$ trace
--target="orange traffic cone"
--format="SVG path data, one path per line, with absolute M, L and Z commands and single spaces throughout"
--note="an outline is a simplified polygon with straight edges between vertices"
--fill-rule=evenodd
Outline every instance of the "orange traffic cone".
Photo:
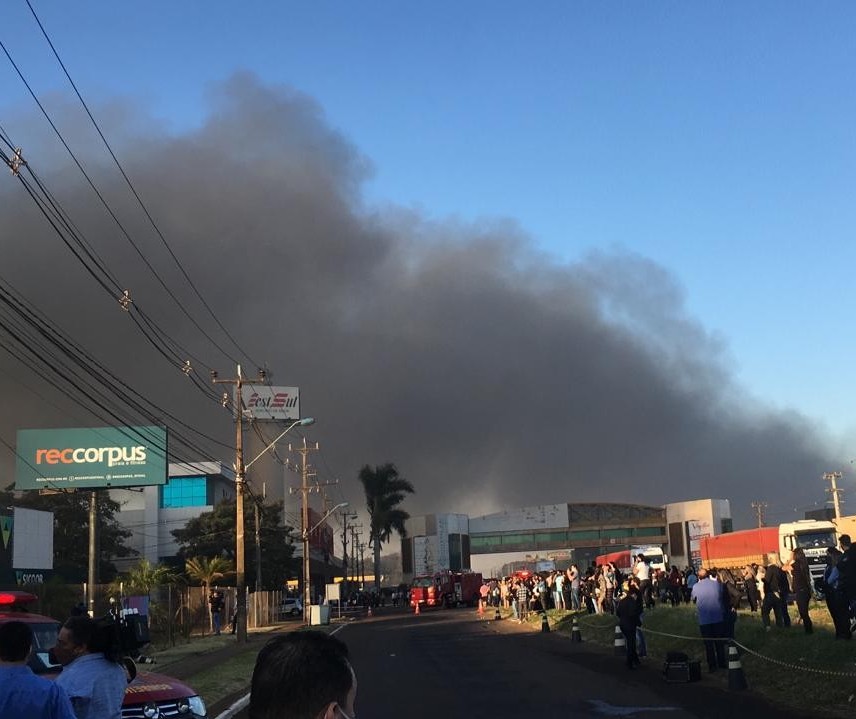
M 415 605 L 414 611 L 414 615 L 419 615 L 420 613 L 420 605 L 418 601 L 417 601 Z
M 480 619 L 484 619 L 484 604 L 482 600 L 479 600 L 478 605 L 478 614 Z

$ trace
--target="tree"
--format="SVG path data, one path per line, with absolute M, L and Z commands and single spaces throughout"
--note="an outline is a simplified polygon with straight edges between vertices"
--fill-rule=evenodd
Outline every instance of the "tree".
M 203 586 L 203 602 L 208 595 L 211 586 L 216 580 L 234 572 L 232 562 L 220 556 L 215 556 L 210 559 L 206 557 L 194 557 L 185 561 L 185 570 L 190 580 L 200 582 Z M 213 619 L 209 604 L 208 612 L 210 629 L 214 632 Z
M 66 491 L 49 495 L 41 495 L 34 491 L 15 492 L 10 484 L 5 491 L 0 491 L 0 506 L 5 507 L 15 506 L 54 513 L 54 571 L 68 582 L 76 583 L 86 581 L 88 574 L 88 561 L 89 491 Z M 120 504 L 110 498 L 106 492 L 100 491 L 98 495 L 97 509 L 98 569 L 100 582 L 108 582 L 116 576 L 116 568 L 111 559 L 128 557 L 136 553 L 123 542 L 133 534 L 121 526 L 114 516 L 120 510 Z
M 224 500 L 215 506 L 213 510 L 188 521 L 185 527 L 171 532 L 180 545 L 179 556 L 185 560 L 201 557 L 220 557 L 234 562 L 236 542 L 235 536 L 236 516 L 236 506 L 234 501 Z M 297 576 L 299 566 L 293 557 L 292 528 L 281 524 L 282 502 L 269 503 L 260 502 L 259 507 L 263 589 L 280 589 L 287 579 Z M 248 510 L 245 514 L 245 561 L 247 586 L 255 586 L 254 512 Z
M 368 465 L 363 466 L 359 473 L 359 479 L 364 488 L 370 521 L 370 545 L 373 550 L 373 564 L 376 592 L 380 593 L 380 557 L 381 545 L 389 541 L 394 530 L 403 539 L 406 535 L 405 522 L 411 515 L 398 507 L 404 501 L 406 492 L 412 494 L 415 490 L 409 481 L 400 476 L 394 464 L 387 463 L 373 468 Z
M 173 569 L 163 564 L 153 564 L 147 559 L 143 558 L 125 573 L 121 574 L 114 579 L 109 589 L 111 596 L 117 596 L 121 594 L 128 595 L 145 595 L 150 597 L 152 589 L 159 586 L 175 583 L 178 578 Z

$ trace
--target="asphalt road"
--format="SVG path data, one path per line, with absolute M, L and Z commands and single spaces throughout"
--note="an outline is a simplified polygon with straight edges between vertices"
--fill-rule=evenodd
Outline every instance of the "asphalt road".
M 381 615 L 347 624 L 336 635 L 348 644 L 358 680 L 357 713 L 361 719 L 494 719 L 555 716 L 598 719 L 604 717 L 667 717 L 675 719 L 754 719 L 774 715 L 779 719 L 805 719 L 772 707 L 751 692 L 729 693 L 725 673 L 688 684 L 666 684 L 659 665 L 643 665 L 639 670 L 627 671 L 621 659 L 600 647 L 571 643 L 569 637 L 538 632 L 535 627 L 504 621 L 479 620 L 473 609 L 424 611 L 419 616 L 387 609 Z

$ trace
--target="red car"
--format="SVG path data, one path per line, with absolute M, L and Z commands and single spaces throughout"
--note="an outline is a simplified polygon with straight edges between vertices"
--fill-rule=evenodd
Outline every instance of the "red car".
M 136 677 L 127 687 L 122 709 L 122 719 L 170 719 L 175 716 L 190 719 L 207 719 L 207 711 L 203 699 L 187 685 L 164 675 L 140 670 Z M 51 664 L 48 654 L 56 642 L 61 624 L 53 619 L 26 611 L 26 606 L 38 599 L 31 593 L 16 591 L 0 591 L 0 623 L 8 621 L 21 621 L 29 625 L 34 634 L 33 651 L 29 665 L 35 673 L 55 677 L 61 670 L 60 666 Z

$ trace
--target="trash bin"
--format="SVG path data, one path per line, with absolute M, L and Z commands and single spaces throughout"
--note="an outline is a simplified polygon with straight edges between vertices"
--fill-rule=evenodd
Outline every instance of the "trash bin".
M 310 626 L 328 625 L 330 622 L 330 609 L 329 605 L 310 605 Z

